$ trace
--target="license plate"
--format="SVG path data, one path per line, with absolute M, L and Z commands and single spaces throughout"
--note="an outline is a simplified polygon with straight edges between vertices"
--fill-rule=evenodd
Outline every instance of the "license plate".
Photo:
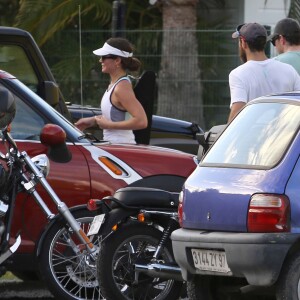
M 94 235 L 98 233 L 101 226 L 103 222 L 105 214 L 103 214 L 95 216 L 92 222 L 88 232 L 87 235 L 88 236 Z
M 194 264 L 195 267 L 201 270 L 211 271 L 223 273 L 227 273 L 231 272 L 230 268 L 228 266 L 225 252 L 223 251 L 208 250 L 200 249 L 191 249 L 193 258 Z

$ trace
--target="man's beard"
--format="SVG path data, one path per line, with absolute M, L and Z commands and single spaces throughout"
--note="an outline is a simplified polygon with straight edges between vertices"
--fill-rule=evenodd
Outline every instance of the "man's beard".
M 247 58 L 246 53 L 240 45 L 239 50 L 239 55 L 242 62 L 245 63 L 247 62 Z

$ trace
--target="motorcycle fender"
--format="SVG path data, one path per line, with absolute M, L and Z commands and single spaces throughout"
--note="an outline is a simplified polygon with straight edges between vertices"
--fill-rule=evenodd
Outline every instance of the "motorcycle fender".
M 112 227 L 118 223 L 119 223 L 126 219 L 130 216 L 136 215 L 137 211 L 135 210 L 126 210 L 122 208 L 116 208 L 111 211 L 105 216 L 104 222 L 101 227 L 98 233 L 105 236 L 112 231 Z
M 61 222 L 64 220 L 62 216 L 60 214 L 56 214 L 54 218 L 52 218 L 43 231 L 41 235 L 36 244 L 35 251 L 35 256 L 38 257 L 39 257 L 42 247 L 44 241 L 46 236 L 47 236 L 48 232 L 56 222 Z M 85 203 L 84 205 L 80 205 L 69 208 L 70 212 L 73 213 L 77 211 L 83 210 L 87 210 L 87 207 Z

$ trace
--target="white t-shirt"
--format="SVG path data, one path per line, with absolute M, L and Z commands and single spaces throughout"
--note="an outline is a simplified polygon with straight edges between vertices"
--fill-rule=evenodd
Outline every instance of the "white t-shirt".
M 247 102 L 261 96 L 278 93 L 300 90 L 300 77 L 296 71 L 291 65 L 280 62 L 274 59 L 269 59 L 262 61 L 255 61 L 251 60 L 236 68 L 229 73 L 229 82 L 231 98 L 230 108 L 234 102 Z

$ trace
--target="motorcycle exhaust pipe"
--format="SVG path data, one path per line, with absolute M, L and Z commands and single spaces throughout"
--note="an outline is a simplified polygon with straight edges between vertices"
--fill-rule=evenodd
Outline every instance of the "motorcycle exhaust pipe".
M 172 279 L 179 281 L 183 281 L 183 279 L 181 273 L 181 269 L 177 266 L 173 265 L 169 265 L 156 263 L 152 263 L 147 265 L 135 264 L 135 272 L 138 273 L 142 273 L 147 275 L 151 277 L 157 278 Z

